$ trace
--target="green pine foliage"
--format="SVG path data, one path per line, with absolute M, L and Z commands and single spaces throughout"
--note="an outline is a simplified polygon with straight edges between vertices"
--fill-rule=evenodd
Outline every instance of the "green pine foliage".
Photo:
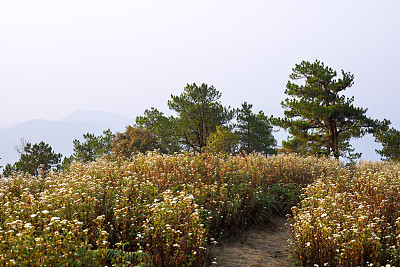
M 376 141 L 382 143 L 382 148 L 381 150 L 377 150 L 375 151 L 383 157 L 382 159 L 397 161 L 400 161 L 400 131 L 396 129 L 392 128 L 391 128 L 386 131 L 381 131 L 376 133 L 375 136 Z
M 136 119 L 136 124 L 133 126 L 141 129 L 145 129 L 151 132 L 157 140 L 157 144 L 161 151 L 165 153 L 172 154 L 179 151 L 181 148 L 179 141 L 175 138 L 174 125 L 176 120 L 173 116 L 167 117 L 157 109 L 153 107 L 150 109 L 146 109 L 143 116 L 138 116 Z
M 154 108 L 145 111 L 144 116 L 140 116 L 136 118 L 136 127 L 147 129 L 159 140 L 161 150 L 171 154 L 181 150 L 201 153 L 207 144 L 207 139 L 211 133 L 216 131 L 217 126 L 226 126 L 232 119 L 235 113 L 229 107 L 225 107 L 220 103 L 221 93 L 213 86 L 209 86 L 204 83 L 199 86 L 194 83 L 192 84 L 187 84 L 183 92 L 178 96 L 171 95 L 171 100 L 167 101 L 170 109 L 176 112 L 177 116 L 166 117 L 163 113 Z
M 276 146 L 276 140 L 272 133 L 273 129 L 269 122 L 269 118 L 261 111 L 255 115 L 252 111 L 252 105 L 244 101 L 241 108 L 236 110 L 237 118 L 236 129 L 236 133 L 239 138 L 239 150 L 247 153 L 256 152 L 266 155 L 276 154 L 277 152 L 275 148 Z
M 83 134 L 84 141 L 81 142 L 80 140 L 76 139 L 73 142 L 73 153 L 70 157 L 65 157 L 60 164 L 57 169 L 60 170 L 68 170 L 68 169 L 74 161 L 83 162 L 89 162 L 94 161 L 98 158 L 102 156 L 112 156 L 113 154 L 112 148 L 113 142 L 115 138 L 115 134 L 112 133 L 110 129 L 106 129 L 108 130 L 103 131 L 103 134 L 99 136 L 89 133 Z
M 304 80 L 304 84 L 297 84 L 288 80 L 285 92 L 289 97 L 284 100 L 281 104 L 284 109 L 285 117 L 273 119 L 274 124 L 288 130 L 291 136 L 288 141 L 283 142 L 283 147 L 288 150 L 308 154 L 329 155 L 337 158 L 341 157 L 356 158 L 361 154 L 354 153 L 349 142 L 351 138 L 358 138 L 363 136 L 367 133 L 372 133 L 384 127 L 390 122 L 385 120 L 382 122 L 370 118 L 366 116 L 367 109 L 353 106 L 354 97 L 348 98 L 342 93 L 353 85 L 354 76 L 348 72 L 342 71 L 342 78 L 336 78 L 337 72 L 320 61 L 317 60 L 313 63 L 303 60 L 300 64 L 296 64 L 290 77 L 294 81 Z
M 73 150 L 72 160 L 86 162 L 93 161 L 97 158 L 104 155 L 108 155 L 108 156 L 112 155 L 112 145 L 115 135 L 109 129 L 102 132 L 104 133 L 98 137 L 93 134 L 88 133 L 83 135 L 84 141 L 82 142 L 77 139 L 76 138 L 73 142 L 74 147 Z
M 211 133 L 216 131 L 217 126 L 227 124 L 233 117 L 233 111 L 230 110 L 230 107 L 224 107 L 219 100 L 222 94 L 213 87 L 204 83 L 198 86 L 194 83 L 186 86 L 183 93 L 178 96 L 171 95 L 171 100 L 168 101 L 169 108 L 178 114 L 175 125 L 175 134 L 180 139 L 180 143 L 184 145 L 189 150 L 201 152 L 202 148 L 206 146 L 206 140 Z
M 54 152 L 50 145 L 45 143 L 42 140 L 40 143 L 36 143 L 32 145 L 30 142 L 25 143 L 20 151 L 20 158 L 17 162 L 12 165 L 7 163 L 3 172 L 3 175 L 7 177 L 11 175 L 14 172 L 21 172 L 28 173 L 32 175 L 44 174 L 47 171 L 57 167 L 61 161 L 62 155 Z

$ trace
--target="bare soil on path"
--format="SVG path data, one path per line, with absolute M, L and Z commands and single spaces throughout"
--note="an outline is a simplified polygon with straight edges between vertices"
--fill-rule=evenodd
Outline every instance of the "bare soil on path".
M 222 241 L 220 245 L 215 248 L 213 252 L 215 258 L 218 266 L 234 267 L 243 266 L 263 267 L 266 266 L 295 266 L 289 258 L 290 250 L 288 246 L 291 239 L 291 236 L 288 228 L 286 224 L 287 220 L 284 218 L 278 218 L 273 220 L 270 224 L 247 231 L 237 239 Z

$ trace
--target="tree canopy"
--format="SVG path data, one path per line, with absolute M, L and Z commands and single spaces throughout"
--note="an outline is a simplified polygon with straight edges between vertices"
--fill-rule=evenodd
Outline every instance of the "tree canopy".
M 76 138 L 73 142 L 74 147 L 73 150 L 74 151 L 72 156 L 73 160 L 85 162 L 93 161 L 97 158 L 103 155 L 112 155 L 112 143 L 115 136 L 109 129 L 102 132 L 104 133 L 98 137 L 93 134 L 88 133 L 83 135 L 84 141 L 82 142 L 77 139 Z
M 176 120 L 173 116 L 167 117 L 161 112 L 155 108 L 153 106 L 150 110 L 146 109 L 143 116 L 138 116 L 136 119 L 136 124 L 133 126 L 135 127 L 148 130 L 157 140 L 158 146 L 161 152 L 171 154 L 175 152 L 178 152 L 181 148 L 179 141 L 176 137 L 175 131 L 174 131 Z
M 284 100 L 281 104 L 284 109 L 285 118 L 276 118 L 272 120 L 274 124 L 288 130 L 292 136 L 282 145 L 286 149 L 303 153 L 329 155 L 339 158 L 341 156 L 350 158 L 359 157 L 359 154 L 354 154 L 349 142 L 351 138 L 358 138 L 363 136 L 367 133 L 372 133 L 382 128 L 390 122 L 385 120 L 382 122 L 370 118 L 366 116 L 367 109 L 356 107 L 353 105 L 354 97 L 348 98 L 342 94 L 345 90 L 353 85 L 354 76 L 348 72 L 342 71 L 342 78 L 336 78 L 337 72 L 320 61 L 317 60 L 313 63 L 303 60 L 300 64 L 296 64 L 290 77 L 292 81 L 304 80 L 304 84 L 297 84 L 288 80 L 285 92 L 289 97 Z
M 147 129 L 159 140 L 160 148 L 168 153 L 172 153 L 181 150 L 201 152 L 207 143 L 207 139 L 211 133 L 216 131 L 216 127 L 225 125 L 232 120 L 234 113 L 229 107 L 224 107 L 220 101 L 221 93 L 214 88 L 214 86 L 209 86 L 204 83 L 198 86 L 194 83 L 192 84 L 187 84 L 183 92 L 177 96 L 171 95 L 171 100 L 168 101 L 169 108 L 177 113 L 177 117 L 172 116 L 167 117 L 161 112 L 154 108 L 145 111 L 144 116 L 140 116 L 136 118 L 136 127 Z
M 230 110 L 230 107 L 224 107 L 220 101 L 221 93 L 212 86 L 202 83 L 199 87 L 195 83 L 191 84 L 187 84 L 183 92 L 178 96 L 171 95 L 171 100 L 168 101 L 168 105 L 170 109 L 175 111 L 178 115 L 174 125 L 175 134 L 179 138 L 180 143 L 184 144 L 187 148 L 201 153 L 202 148 L 206 146 L 207 138 L 211 133 L 216 131 L 216 127 L 228 123 L 233 117 L 233 111 Z
M 120 133 L 118 131 L 112 145 L 112 149 L 116 157 L 117 156 L 122 156 L 128 158 L 134 153 L 140 152 L 144 153 L 148 151 L 154 150 L 158 148 L 157 140 L 153 134 L 149 131 L 145 129 L 142 129 L 130 126 L 126 126 L 126 132 Z
M 375 133 L 375 137 L 376 141 L 381 143 L 382 145 L 382 149 L 380 150 L 375 151 L 383 157 L 382 159 L 397 161 L 400 161 L 400 131 L 396 129 L 392 128 L 390 128 L 390 129 L 382 131 L 377 132 Z
M 29 173 L 32 175 L 38 175 L 41 171 L 45 172 L 53 168 L 57 167 L 61 160 L 62 155 L 54 152 L 50 145 L 45 143 L 42 140 L 40 143 L 36 143 L 32 145 L 29 141 L 25 144 L 23 144 L 22 150 L 18 150 L 20 154 L 20 159 L 14 165 L 8 164 L 4 168 L 3 175 L 7 177 L 13 172 L 24 172 Z
M 229 154 L 233 154 L 237 152 L 238 139 L 238 135 L 232 132 L 228 127 L 218 126 L 217 125 L 216 131 L 211 133 L 208 138 L 206 147 L 204 147 L 204 151 L 207 153 L 215 154 L 224 153 Z
M 269 122 L 269 118 L 261 111 L 255 115 L 252 111 L 253 105 L 246 102 L 244 102 L 241 108 L 236 110 L 237 117 L 236 118 L 237 122 L 236 127 L 237 128 L 236 133 L 239 138 L 239 151 L 245 151 L 246 153 L 257 152 L 267 155 L 276 154 L 276 140 L 272 134 L 273 128 Z

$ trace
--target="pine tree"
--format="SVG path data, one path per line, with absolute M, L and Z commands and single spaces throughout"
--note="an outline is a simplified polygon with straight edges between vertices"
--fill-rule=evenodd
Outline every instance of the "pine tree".
M 304 84 L 298 84 L 288 81 L 285 92 L 289 97 L 284 100 L 281 104 L 284 109 L 285 118 L 277 118 L 273 120 L 274 124 L 288 130 L 292 137 L 287 141 L 283 143 L 283 147 L 289 150 L 295 151 L 307 154 L 315 154 L 330 155 L 338 158 L 341 156 L 350 158 L 359 157 L 361 154 L 354 154 L 349 142 L 351 138 L 358 138 L 363 136 L 367 133 L 372 133 L 383 128 L 391 122 L 385 120 L 382 122 L 370 118 L 366 116 L 367 109 L 356 107 L 353 105 L 354 97 L 348 98 L 342 93 L 353 85 L 354 76 L 348 72 L 342 71 L 342 78 L 335 79 L 338 73 L 331 68 L 326 66 L 320 61 L 316 60 L 313 64 L 303 60 L 300 64 L 296 64 L 290 77 L 293 81 L 304 80 Z
M 179 140 L 176 136 L 174 129 L 175 129 L 176 118 L 172 117 L 173 116 L 168 117 L 164 116 L 164 114 L 155 108 L 153 107 L 150 109 L 146 109 L 143 116 L 138 116 L 136 119 L 136 124 L 133 126 L 145 130 L 147 130 L 156 138 L 157 142 L 157 147 L 160 148 L 161 152 L 171 154 L 180 151 L 182 147 L 179 142 Z
M 204 83 L 198 86 L 194 83 L 186 86 L 183 93 L 178 96 L 171 95 L 171 100 L 168 101 L 168 107 L 178 113 L 178 117 L 174 123 L 174 130 L 176 135 L 180 141 L 188 150 L 192 150 L 197 152 L 201 152 L 202 148 L 206 146 L 207 139 L 211 133 L 216 131 L 216 127 L 227 124 L 233 117 L 234 113 L 230 109 L 223 106 L 219 100 L 222 94 L 213 87 Z
M 74 154 L 70 157 L 69 161 L 74 161 L 72 160 L 86 162 L 93 161 L 97 158 L 103 155 L 112 155 L 112 143 L 115 137 L 115 135 L 109 129 L 104 131 L 103 130 L 103 135 L 97 136 L 93 134 L 88 133 L 83 135 L 84 141 L 82 142 L 76 138 L 73 142 L 74 148 L 73 147 Z
M 236 133 L 239 137 L 240 151 L 245 151 L 246 153 L 257 152 L 264 154 L 276 154 L 276 149 L 274 148 L 276 145 L 276 140 L 272 134 L 273 128 L 269 123 L 269 119 L 261 110 L 257 115 L 252 112 L 252 105 L 246 102 L 244 102 L 241 109 L 236 109 L 237 117 L 237 129 Z
M 55 153 L 51 146 L 47 144 L 43 142 L 33 144 L 33 146 L 30 142 L 24 143 L 22 148 L 17 150 L 20 154 L 20 159 L 14 165 L 7 164 L 3 172 L 3 176 L 9 176 L 13 172 L 24 172 L 29 173 L 32 175 L 37 175 L 41 172 L 45 173 L 47 171 L 53 168 L 57 167 L 61 160 L 62 156 L 63 155 Z
M 386 160 L 400 161 L 400 131 L 396 129 L 392 128 L 389 129 L 384 131 L 380 131 L 375 134 L 376 143 L 377 142 L 383 143 L 382 144 L 382 148 L 381 150 L 377 150 L 375 151 L 379 154 Z

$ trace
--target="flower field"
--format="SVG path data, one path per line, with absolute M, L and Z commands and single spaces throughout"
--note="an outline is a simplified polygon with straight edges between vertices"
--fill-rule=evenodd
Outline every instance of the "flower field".
M 260 155 L 212 156 L 185 154 L 165 155 L 154 153 L 137 155 L 129 160 L 112 160 L 104 158 L 88 164 L 74 163 L 68 171 L 49 174 L 45 177 L 16 174 L 5 181 L 0 181 L 0 260 L 3 265 L 12 266 L 207 266 L 213 263 L 212 248 L 220 238 L 239 232 L 254 224 L 267 222 L 273 216 L 281 216 L 293 212 L 290 227 L 293 238 L 292 246 L 294 258 L 300 265 L 307 266 L 400 266 L 400 164 L 384 162 L 367 162 L 348 167 L 333 159 L 287 155 L 265 157 Z
M 300 205 L 292 210 L 294 215 L 291 226 L 291 230 L 294 241 L 293 246 L 297 260 L 304 266 L 400 266 L 400 164 L 385 162 L 367 162 L 356 165 L 353 169 L 342 169 L 333 175 L 323 175 L 315 182 L 307 187 Z
M 335 160 L 289 155 L 266 157 L 259 155 L 233 156 L 211 156 L 184 154 L 167 155 L 150 153 L 136 156 L 130 160 L 108 160 L 104 158 L 88 164 L 74 163 L 69 171 L 50 174 L 45 177 L 16 174 L 5 181 L 0 182 L 0 261 L 6 265 L 18 266 L 200 266 L 213 264 L 211 249 L 218 239 L 244 229 L 255 223 L 267 222 L 271 216 L 287 214 L 298 202 L 302 188 L 321 177 L 326 177 L 308 188 L 301 207 L 295 210 L 293 229 L 296 239 L 296 250 L 300 258 L 310 262 L 320 258 L 312 256 L 318 250 L 332 262 L 339 260 L 336 255 L 343 255 L 345 243 L 355 249 L 342 256 L 346 259 L 359 253 L 358 241 L 353 244 L 351 240 L 359 237 L 369 245 L 363 248 L 372 251 L 378 246 L 379 250 L 371 261 L 385 257 L 380 251 L 390 249 L 390 259 L 397 259 L 397 217 L 396 209 L 398 193 L 397 187 L 398 167 L 390 165 L 385 166 L 385 172 L 380 171 L 381 166 L 372 165 L 355 169 L 356 177 L 370 177 L 369 184 L 348 182 L 350 176 L 344 169 L 341 163 Z M 358 227 L 358 234 L 351 229 L 341 239 L 335 238 L 326 253 L 319 244 L 330 233 L 312 224 L 318 221 L 318 226 L 338 229 L 326 224 L 340 220 L 342 228 L 352 224 Z M 343 213 L 329 213 L 340 207 L 348 211 L 356 205 L 363 217 L 351 213 L 349 218 Z M 328 205 L 326 210 L 321 206 L 321 214 L 306 212 L 309 201 L 317 209 L 318 205 Z M 375 232 L 377 238 L 387 240 L 387 245 L 367 238 L 367 234 L 379 228 L 381 232 Z M 355 194 L 356 190 L 373 193 L 375 198 Z M 325 197 L 338 198 L 342 199 L 334 205 Z M 334 187 L 337 180 L 349 183 Z M 315 232 L 319 234 L 316 239 L 311 239 Z M 380 185 L 378 177 L 386 181 Z M 351 194 L 356 201 L 350 201 Z M 361 211 L 375 212 L 370 214 Z

